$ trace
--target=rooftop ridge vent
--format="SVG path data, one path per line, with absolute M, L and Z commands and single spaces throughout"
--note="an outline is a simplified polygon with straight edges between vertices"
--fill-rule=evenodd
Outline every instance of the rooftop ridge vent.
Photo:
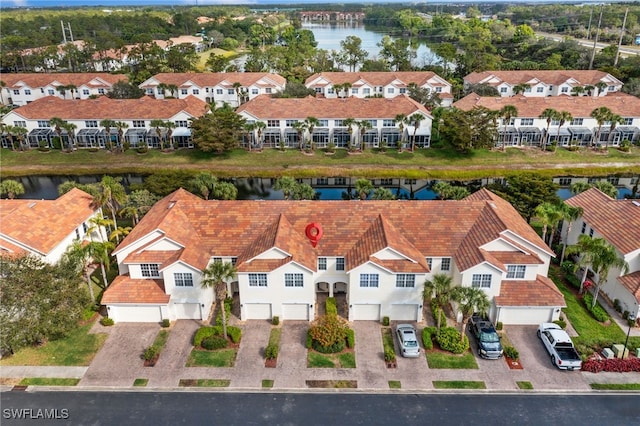
M 640 202 L 638 201 L 632 201 L 632 203 L 636 206 L 640 207 Z
M 37 203 L 35 202 L 33 202 L 29 204 L 28 208 L 32 208 L 35 207 Z

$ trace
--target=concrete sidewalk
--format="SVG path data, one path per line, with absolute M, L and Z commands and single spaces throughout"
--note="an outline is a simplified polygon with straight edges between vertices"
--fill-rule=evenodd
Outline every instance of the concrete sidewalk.
M 383 356 L 381 325 L 373 321 L 357 321 L 350 323 L 356 335 L 356 368 L 307 368 L 306 335 L 309 323 L 305 321 L 285 321 L 281 326 L 280 350 L 276 368 L 265 368 L 264 353 L 272 326 L 268 321 L 248 321 L 238 324 L 243 330 L 243 336 L 233 368 L 185 367 L 192 348 L 193 333 L 202 325 L 199 321 L 183 320 L 171 325 L 169 338 L 155 367 L 144 367 L 141 357 L 143 349 L 152 344 L 160 328 L 157 324 L 118 324 L 109 329 L 109 337 L 89 367 L 0 367 L 0 378 L 44 377 L 51 378 L 82 378 L 76 389 L 91 389 L 109 387 L 131 390 L 135 379 L 148 379 L 146 388 L 176 390 L 181 379 L 217 379 L 230 381 L 229 389 L 262 390 L 262 380 L 273 380 L 273 390 L 308 390 L 306 380 L 356 380 L 358 391 L 389 391 L 389 381 L 399 381 L 402 390 L 421 392 L 434 390 L 434 381 L 482 381 L 489 391 L 519 391 L 518 382 L 531 382 L 535 391 L 590 391 L 590 383 L 640 383 L 640 373 L 590 373 L 561 371 L 552 366 L 544 349 L 535 335 L 535 326 L 508 326 L 504 328 L 511 342 L 520 351 L 522 370 L 511 370 L 504 360 L 484 360 L 476 357 L 478 369 L 429 369 L 424 353 L 420 358 L 409 359 L 401 358 L 397 349 L 397 368 L 386 368 Z

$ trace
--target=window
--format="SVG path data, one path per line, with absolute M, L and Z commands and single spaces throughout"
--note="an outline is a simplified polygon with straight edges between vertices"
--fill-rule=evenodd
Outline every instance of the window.
M 507 89 L 508 91 L 507 87 L 501 87 L 500 89 L 500 93 L 507 93 Z
M 450 258 L 442 258 L 441 267 L 440 266 L 441 271 L 448 271 L 450 270 L 450 266 L 451 260 Z
M 426 260 L 428 266 L 431 271 L 432 268 L 433 258 L 429 257 L 427 257 Z
M 342 127 L 344 126 L 343 121 L 345 120 L 340 119 L 336 119 L 338 120 L 334 120 L 334 126 L 337 127 Z
M 363 88 L 363 94 L 366 95 L 370 95 L 371 89 L 369 88 Z
M 235 93 L 235 90 L 233 89 L 228 89 L 227 94 L 232 95 L 236 94 Z
M 532 118 L 523 118 L 520 120 L 520 124 L 523 126 L 529 126 L 533 125 L 534 119 Z
M 372 128 L 376 128 L 378 126 L 377 122 L 379 121 L 377 120 L 368 120 L 371 125 Z
M 352 88 L 351 91 L 352 94 L 358 94 L 359 90 L 358 88 Z
M 328 178 L 317 178 L 316 181 L 316 185 L 329 185 L 329 181 Z
M 415 275 L 413 274 L 398 274 L 396 277 L 396 287 L 403 288 L 411 288 L 415 287 Z
M 303 274 L 301 273 L 285 273 L 285 287 L 303 287 Z
M 587 227 L 586 223 L 583 223 L 582 226 L 581 230 L 581 234 L 585 234 L 586 230 L 586 225 Z
M 220 262 L 218 263 L 222 263 L 222 257 L 213 257 L 213 260 L 212 258 L 213 263 Z
M 267 127 L 280 127 L 280 120 L 267 120 Z
M 175 123 L 176 127 L 189 127 L 188 125 L 188 121 L 184 120 L 176 120 Z
M 619 178 L 617 177 L 608 177 L 607 180 L 610 183 L 615 186 L 618 186 L 619 184 Z
M 234 267 L 237 263 L 237 257 L 232 257 L 231 259 L 231 263 Z
M 373 287 L 377 288 L 379 283 L 379 278 L 378 274 L 361 274 L 360 277 L 360 287 Z
M 387 119 L 383 120 L 383 127 L 395 127 L 395 120 L 390 119 Z
M 105 89 L 103 88 L 99 88 L 98 90 L 98 94 L 103 95 L 105 94 Z
M 551 126 L 559 126 L 560 124 L 560 120 L 556 119 L 552 119 L 550 123 Z
M 526 87 L 525 89 L 525 93 L 530 93 L 531 91 L 531 87 Z
M 216 89 L 216 94 L 222 95 L 223 93 L 223 89 Z
M 288 127 L 294 127 L 292 126 L 298 122 L 298 120 L 297 120 L 286 120 L 285 124 L 287 128 Z
M 265 93 L 267 94 L 271 94 L 272 92 L 272 88 L 267 87 L 266 89 L 265 87 Z
M 507 268 L 507 278 L 513 279 L 514 278 L 519 279 L 523 279 L 525 276 L 526 266 L 524 265 L 508 265 Z
M 251 90 L 251 94 L 253 95 L 257 95 L 259 94 L 259 90 L 256 88 L 252 88 Z
M 561 93 L 568 93 L 569 88 L 565 86 L 566 87 L 562 87 L 561 89 Z
M 333 88 L 328 88 L 327 91 L 328 94 L 334 94 L 334 92 L 335 92 Z
M 37 123 L 39 128 L 46 128 L 50 127 L 50 125 L 49 121 L 45 120 L 38 120 Z
M 554 87 L 553 85 L 550 85 L 548 88 L 549 91 L 552 91 Z
M 25 89 L 24 94 L 27 95 L 31 95 L 31 90 L 29 89 Z
M 572 182 L 572 178 L 568 178 L 564 177 L 566 178 L 560 178 L 559 181 L 559 185 L 564 186 L 572 185 L 571 184 Z
M 323 257 L 319 257 L 321 258 L 318 258 L 318 269 L 321 270 L 326 270 L 327 268 L 327 258 Z
M 191 273 L 174 273 L 174 281 L 176 286 L 179 287 L 193 287 L 193 277 Z
M 346 185 L 346 178 L 341 177 L 338 177 L 334 178 L 334 184 L 338 186 L 342 186 Z
M 266 287 L 267 285 L 267 274 L 261 273 L 251 273 L 253 274 L 249 274 L 249 286 L 254 287 Z
M 48 89 L 48 95 L 54 95 L 55 93 L 54 89 Z
M 159 277 L 158 264 L 142 264 L 140 265 L 141 269 L 141 272 L 143 277 Z
M 436 87 L 436 93 L 442 93 L 442 87 Z
M 594 229 L 592 227 L 589 232 L 589 236 L 592 237 L 593 237 L 594 233 Z
M 477 288 L 490 288 L 491 286 L 491 280 L 492 276 L 489 274 L 473 274 L 472 279 L 472 287 Z
M 14 121 L 14 126 L 19 127 L 26 127 L 26 121 L 19 120 L 15 120 L 17 121 Z
M 193 89 L 192 90 L 192 94 L 195 95 L 199 95 L 199 89 L 195 88 Z
M 345 270 L 345 259 L 343 258 L 336 258 L 336 270 L 343 271 Z
M 328 120 L 326 119 L 320 119 L 319 122 L 318 127 L 328 127 Z
M 133 128 L 145 128 L 145 121 L 143 120 L 133 120 L 132 125 L 133 123 Z
M 406 94 L 407 91 L 406 88 L 400 88 L 399 91 L 400 94 Z
M 90 93 L 91 92 L 87 89 L 83 89 L 83 95 L 84 95 L 88 96 Z
M 384 178 L 380 180 L 380 185 L 383 185 L 388 186 L 393 185 L 393 179 L 391 178 Z
M 570 125 L 575 126 L 579 126 L 583 125 L 584 119 L 582 118 L 573 118 L 570 123 Z
M 536 90 L 537 93 L 543 93 L 544 91 L 544 87 L 537 87 Z
M 388 88 L 387 91 L 388 94 L 393 94 L 395 93 L 395 89 L 393 88 Z
M 147 88 L 146 90 L 146 94 L 149 95 L 153 95 L 154 93 L 154 89 L 152 88 Z
M 85 127 L 90 128 L 98 128 L 98 122 L 95 120 L 88 120 L 86 121 L 85 122 Z
M 631 117 L 627 117 L 623 118 L 623 125 L 629 126 L 633 125 L 633 120 L 635 120 Z
M 616 90 L 615 86 L 611 85 L 609 86 L 608 87 L 608 91 L 614 91 Z
M 14 95 L 19 95 L 20 93 L 18 89 L 14 89 L 13 92 Z
M 180 91 L 182 95 L 187 95 L 188 93 L 188 89 L 183 89 L 185 88 L 181 89 L 181 91 Z
M 417 179 L 404 179 L 404 184 L 409 185 L 413 185 L 417 184 Z

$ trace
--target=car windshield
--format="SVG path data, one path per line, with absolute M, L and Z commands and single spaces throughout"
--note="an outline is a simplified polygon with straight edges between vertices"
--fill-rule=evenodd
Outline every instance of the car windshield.
M 483 342 L 492 343 L 496 343 L 500 340 L 498 335 L 494 332 L 481 332 L 480 336 L 480 340 Z
M 405 341 L 404 344 L 405 347 L 417 347 L 417 341 L 413 341 L 409 340 L 410 341 Z

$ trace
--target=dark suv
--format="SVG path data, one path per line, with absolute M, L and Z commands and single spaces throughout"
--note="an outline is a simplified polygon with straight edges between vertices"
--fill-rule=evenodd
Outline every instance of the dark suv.
M 497 359 L 501 358 L 503 354 L 503 350 L 500 339 L 493 324 L 488 320 L 477 314 L 474 314 L 469 321 L 469 331 L 476 339 L 478 347 L 478 353 L 482 358 L 491 359 Z

